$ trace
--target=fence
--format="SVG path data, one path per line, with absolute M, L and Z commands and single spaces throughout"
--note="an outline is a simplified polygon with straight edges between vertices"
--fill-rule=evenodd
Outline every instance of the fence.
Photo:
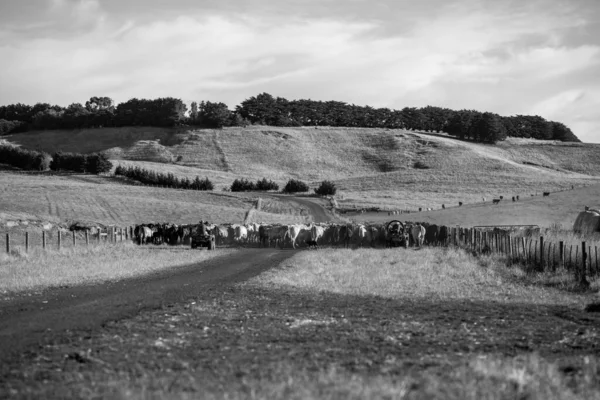
M 4 250 L 8 254 L 13 250 L 17 248 L 22 249 L 27 252 L 35 248 L 50 249 L 54 249 L 73 248 L 77 246 L 88 246 L 103 243 L 119 243 L 133 238 L 133 227 L 113 227 L 103 230 L 97 230 L 93 232 L 86 230 L 73 231 L 53 230 L 41 230 L 21 231 L 5 232 L 0 234 L 0 251 Z
M 457 227 L 448 229 L 448 236 L 441 245 L 453 245 L 467 249 L 476 254 L 490 254 L 495 253 L 505 255 L 509 264 L 519 263 L 525 266 L 528 272 L 555 272 L 560 269 L 571 272 L 580 283 L 587 285 L 587 277 L 600 275 L 600 268 L 597 244 L 591 245 L 582 240 L 580 245 L 567 244 L 563 241 L 553 242 L 544 240 L 544 236 L 535 237 L 513 234 L 506 232 L 492 232 L 474 228 L 469 229 Z

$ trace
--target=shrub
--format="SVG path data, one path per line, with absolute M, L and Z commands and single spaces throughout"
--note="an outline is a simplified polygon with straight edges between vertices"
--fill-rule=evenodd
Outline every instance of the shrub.
M 86 171 L 95 174 L 110 172 L 113 166 L 106 155 L 102 153 L 93 153 L 95 154 L 88 155 L 86 159 Z
M 244 178 L 240 179 L 235 179 L 231 186 L 231 191 L 233 192 L 250 191 L 256 190 L 256 185 L 252 182 Z
M 8 145 L 2 145 L 0 148 L 0 158 L 1 162 L 24 170 L 36 170 L 40 171 L 48 169 L 50 162 L 50 157 L 47 153 L 23 149 L 19 147 Z
M 316 194 L 321 195 L 319 196 L 335 195 L 337 191 L 337 189 L 334 183 L 330 181 L 324 180 L 326 181 L 321 182 L 321 184 L 318 188 L 314 190 Z
M 291 179 L 286 183 L 286 184 L 283 190 L 284 193 L 306 192 L 308 192 L 309 188 L 307 184 L 299 180 Z
M 279 190 L 279 185 L 276 183 L 270 180 L 266 181 L 268 180 L 264 177 L 262 180 L 258 180 L 255 185 L 255 189 L 259 191 Z

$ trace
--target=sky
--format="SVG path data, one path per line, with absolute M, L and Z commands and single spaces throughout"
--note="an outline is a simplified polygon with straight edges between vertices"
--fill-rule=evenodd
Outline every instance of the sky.
M 205 100 L 224 102 L 232 109 L 245 99 L 263 92 L 289 99 L 337 100 L 351 104 L 393 108 L 434 106 L 495 112 L 501 115 L 536 115 L 566 124 L 584 142 L 600 143 L 600 0 L 588 0 L 234 0 L 0 0 L 0 104 L 47 102 L 64 106 L 74 103 L 83 103 L 93 96 L 109 96 L 118 103 L 134 98 L 177 97 L 188 103 Z

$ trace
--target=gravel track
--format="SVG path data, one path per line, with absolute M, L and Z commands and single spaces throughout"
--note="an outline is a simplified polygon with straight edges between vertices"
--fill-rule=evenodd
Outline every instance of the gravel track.
M 136 315 L 142 310 L 155 309 L 164 305 L 185 301 L 197 295 L 208 288 L 245 280 L 277 265 L 293 255 L 295 251 L 284 251 L 272 249 L 243 249 L 234 253 L 195 264 L 148 275 L 96 285 L 48 289 L 42 292 L 3 300 L 0 304 L 0 359 L 21 352 L 54 336 L 70 330 L 81 329 L 92 331 L 101 327 L 108 322 L 118 320 Z

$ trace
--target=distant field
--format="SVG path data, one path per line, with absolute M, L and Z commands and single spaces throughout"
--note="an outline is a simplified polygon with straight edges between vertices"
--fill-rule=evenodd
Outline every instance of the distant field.
M 242 223 L 245 214 L 254 203 L 247 198 L 231 196 L 225 193 L 188 191 L 125 185 L 103 177 L 84 175 L 60 176 L 32 175 L 22 175 L 5 172 L 0 172 L 0 209 L 3 213 L 3 219 L 37 219 L 55 221 L 89 221 L 123 226 L 144 222 L 196 223 L 199 219 L 207 219 L 216 223 L 233 222 Z
M 542 199 L 532 195 L 600 184 L 600 146 L 595 144 L 548 142 L 511 138 L 495 146 L 457 140 L 446 135 L 396 130 L 352 128 L 285 128 L 262 126 L 218 130 L 181 128 L 171 129 L 145 127 L 33 132 L 6 136 L 7 141 L 52 152 L 58 150 L 87 152 L 106 151 L 114 162 L 174 174 L 179 177 L 207 177 L 216 184 L 216 194 L 230 186 L 235 178 L 259 179 L 265 177 L 284 185 L 289 178 L 307 181 L 313 190 L 324 179 L 335 181 L 338 188 L 337 200 L 340 207 L 379 207 L 385 210 L 441 208 L 442 204 L 455 210 L 411 215 L 410 219 L 433 220 L 467 225 L 488 223 L 526 223 L 570 225 L 575 211 L 594 203 L 595 192 L 575 197 L 578 192 Z M 261 194 L 245 194 L 241 208 L 211 194 L 169 194 L 161 190 L 136 188 L 123 196 L 139 199 L 110 203 L 107 207 L 74 200 L 68 205 L 51 208 L 52 200 L 28 200 L 11 211 L 41 212 L 62 218 L 69 207 L 78 214 L 81 207 L 85 215 L 109 221 L 137 220 L 150 214 L 183 221 L 198 211 L 197 203 L 206 203 L 218 221 L 227 214 L 229 222 L 237 222 Z M 297 210 L 263 214 L 263 209 L 254 216 L 264 222 L 299 222 L 303 219 Z M 507 200 L 518 194 L 523 201 L 518 204 L 502 204 L 492 209 L 482 206 L 482 198 L 489 200 L 503 195 Z M 357 216 L 361 220 L 386 220 L 386 214 Z M 121 197 L 122 188 L 109 191 L 108 197 Z M 452 208 L 460 202 L 465 203 L 459 212 Z M 78 196 L 95 197 L 76 190 Z M 224 210 L 231 208 L 238 210 L 232 214 Z M 158 214 L 145 210 L 161 210 Z M 185 211 L 188 204 L 193 208 Z
M 435 210 L 389 216 L 387 212 L 367 212 L 362 214 L 352 213 L 345 214 L 344 217 L 363 222 L 384 222 L 393 219 L 434 223 L 450 226 L 459 225 L 465 227 L 481 225 L 538 225 L 542 227 L 549 227 L 559 223 L 563 229 L 571 229 L 579 212 L 583 211 L 586 205 L 595 208 L 600 207 L 600 184 L 553 193 L 546 198 L 539 191 L 537 196 L 521 196 L 519 201 L 513 202 L 511 197 L 506 197 L 497 205 L 492 204 L 491 198 L 486 198 L 485 204 L 481 200 L 475 204 L 466 204 L 459 208 L 457 204 L 447 205 L 445 210 L 437 206 Z
M 246 128 L 228 128 L 221 130 L 179 128 L 171 129 L 145 127 L 33 132 L 7 136 L 7 140 L 28 147 L 52 151 L 58 150 L 87 152 L 106 151 L 112 159 L 182 176 L 206 176 L 215 182 L 218 190 L 230 186 L 235 177 L 245 177 L 253 180 L 265 177 L 282 185 L 290 178 L 302 179 L 314 187 L 323 179 L 333 180 L 339 188 L 340 205 L 371 205 L 390 209 L 427 207 L 440 208 L 441 204 L 476 203 L 483 197 L 511 196 L 518 194 L 522 197 L 532 194 L 600 183 L 600 146 L 595 144 L 544 142 L 512 138 L 495 146 L 465 142 L 443 135 L 397 130 L 350 128 L 286 128 L 262 126 L 251 126 Z

